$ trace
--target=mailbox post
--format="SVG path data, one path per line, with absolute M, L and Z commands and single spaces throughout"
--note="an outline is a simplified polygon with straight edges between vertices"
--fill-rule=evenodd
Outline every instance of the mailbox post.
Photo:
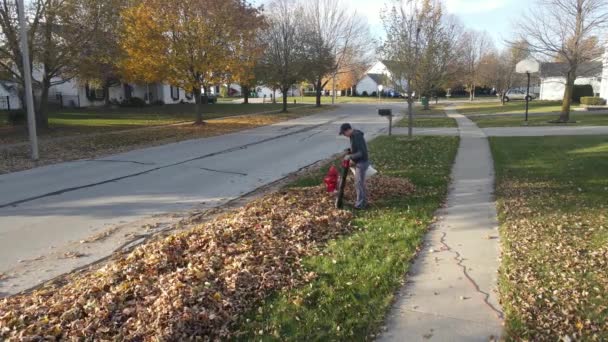
M 393 119 L 392 110 L 390 109 L 379 109 L 378 112 L 379 115 L 387 118 L 389 122 L 389 126 L 388 135 L 391 136 L 392 134 L 392 117 Z

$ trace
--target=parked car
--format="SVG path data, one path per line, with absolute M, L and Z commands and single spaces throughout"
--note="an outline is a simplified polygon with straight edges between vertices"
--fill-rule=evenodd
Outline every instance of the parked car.
M 526 91 L 518 89 L 509 89 L 505 95 L 505 101 L 508 102 L 512 100 L 521 100 L 525 101 L 526 99 Z M 529 99 L 530 101 L 535 99 L 536 97 L 534 94 L 530 93 L 529 95 Z

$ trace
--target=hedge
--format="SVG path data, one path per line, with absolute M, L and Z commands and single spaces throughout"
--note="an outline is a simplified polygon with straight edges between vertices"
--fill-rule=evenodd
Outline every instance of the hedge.
M 586 105 L 595 106 L 599 106 L 606 105 L 606 100 L 600 97 L 596 97 L 584 96 L 586 97 L 581 97 L 580 102 L 581 104 Z
M 588 84 L 584 84 L 586 85 L 574 85 L 572 97 L 572 101 L 576 103 L 580 103 L 580 99 L 583 97 L 593 97 L 594 95 L 593 87 Z

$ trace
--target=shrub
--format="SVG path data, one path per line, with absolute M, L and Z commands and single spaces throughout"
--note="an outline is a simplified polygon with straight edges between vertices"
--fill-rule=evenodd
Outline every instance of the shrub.
M 366 96 L 365 97 L 369 96 L 368 92 L 367 91 L 363 91 L 362 94 L 362 96 Z
M 120 105 L 123 107 L 144 107 L 146 103 L 145 102 L 143 99 L 136 97 L 131 97 L 131 98 L 123 100 Z
M 375 91 L 373 92 L 372 92 L 371 96 L 373 97 L 377 97 L 378 95 L 379 94 Z
M 587 84 L 585 85 L 574 85 L 572 96 L 572 101 L 578 103 L 580 103 L 580 99 L 583 97 L 593 97 L 594 95 L 593 87 L 591 85 Z
M 14 110 L 16 111 L 11 111 L 8 113 L 7 120 L 9 124 L 14 126 L 23 124 L 27 122 L 27 116 L 25 111 L 23 110 Z
M 601 106 L 606 104 L 606 100 L 600 97 L 592 97 L 584 96 L 586 97 L 581 97 L 580 102 L 580 103 L 584 105 L 597 106 Z

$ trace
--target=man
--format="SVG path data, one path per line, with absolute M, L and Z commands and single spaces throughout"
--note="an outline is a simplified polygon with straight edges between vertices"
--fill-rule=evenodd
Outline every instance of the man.
M 354 130 L 348 122 L 341 125 L 339 134 L 349 138 L 351 147 L 348 154 L 344 158 L 355 165 L 355 180 L 356 194 L 357 196 L 355 206 L 356 209 L 364 209 L 367 204 L 365 180 L 366 172 L 369 166 L 368 153 L 367 145 L 364 137 L 364 133 L 358 130 Z

